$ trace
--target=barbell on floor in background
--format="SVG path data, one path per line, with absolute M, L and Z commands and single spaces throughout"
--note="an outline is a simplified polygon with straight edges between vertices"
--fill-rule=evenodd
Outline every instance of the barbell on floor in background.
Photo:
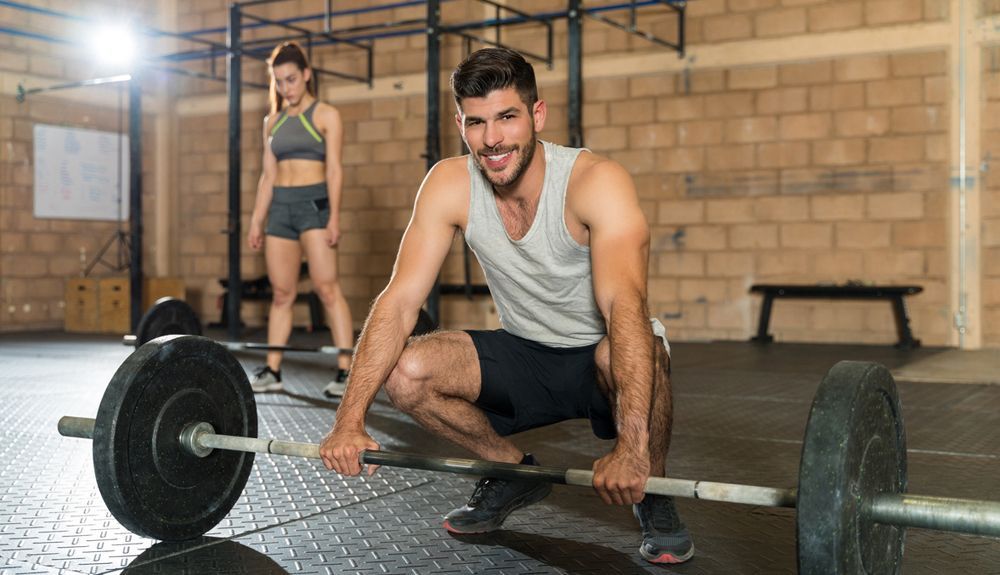
M 170 297 L 165 297 L 156 301 L 141 318 L 134 335 L 130 334 L 123 337 L 123 345 L 137 347 L 164 335 L 202 335 L 202 325 L 192 307 L 182 300 Z M 264 351 L 300 352 L 332 354 L 353 353 L 353 348 L 341 348 L 334 346 L 325 346 L 313 347 L 289 345 L 270 345 L 265 343 L 245 342 L 223 342 L 218 343 L 231 351 L 253 350 Z M 411 333 L 412 336 L 424 335 L 437 329 L 437 325 L 426 310 L 420 309 L 416 325 Z
M 256 404 L 245 373 L 238 361 L 222 346 L 204 337 L 178 336 L 159 338 L 138 348 L 117 371 L 106 389 L 95 419 L 62 417 L 58 431 L 65 436 L 93 439 L 93 458 L 98 487 L 110 511 L 123 526 L 136 534 L 162 540 L 183 540 L 198 537 L 219 524 L 243 492 L 256 452 L 317 458 L 319 445 L 257 438 Z M 879 364 L 847 361 L 836 364 L 822 380 L 812 405 L 802 449 L 798 488 L 777 488 L 658 477 L 648 478 L 645 492 L 770 507 L 797 507 L 798 567 L 802 574 L 899 573 L 906 526 L 1000 537 L 1000 502 L 912 495 L 906 493 L 906 458 L 905 435 L 895 383 L 887 369 Z M 364 451 L 361 463 L 507 478 L 535 479 L 579 486 L 592 485 L 592 471 L 430 457 L 386 451 Z

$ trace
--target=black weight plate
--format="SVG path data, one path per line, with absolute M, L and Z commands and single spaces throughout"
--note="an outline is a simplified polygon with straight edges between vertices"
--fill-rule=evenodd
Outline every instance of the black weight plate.
M 169 297 L 158 299 L 141 318 L 136 330 L 136 345 L 140 346 L 163 335 L 202 335 L 202 327 L 200 321 L 192 308 L 184 301 Z
M 116 372 L 106 390 L 97 413 L 93 439 L 93 458 L 98 487 L 110 511 L 123 526 L 139 535 L 167 541 L 191 539 L 209 531 L 222 520 L 242 494 L 254 460 L 253 453 L 217 450 L 202 459 L 183 450 L 178 435 L 187 424 L 203 421 L 211 424 L 218 434 L 257 437 L 256 404 L 244 370 L 229 352 L 219 344 L 198 336 L 165 336 L 139 347 Z
M 900 573 L 906 528 L 873 523 L 865 517 L 864 503 L 877 493 L 905 493 L 907 480 L 905 431 L 897 391 L 891 374 L 884 366 L 873 363 L 841 361 L 831 369 L 819 387 L 810 412 L 800 463 L 797 511 L 798 566 L 800 574 L 817 574 Z
M 417 321 L 413 330 L 410 336 L 415 336 L 424 335 L 435 331 L 438 327 L 436 323 L 427 311 L 421 308 L 419 312 Z

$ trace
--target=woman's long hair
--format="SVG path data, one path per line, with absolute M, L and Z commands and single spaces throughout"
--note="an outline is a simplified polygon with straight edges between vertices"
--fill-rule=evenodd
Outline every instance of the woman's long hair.
M 301 46 L 297 42 L 289 41 L 276 46 L 268 59 L 270 75 L 269 97 L 271 114 L 279 112 L 283 107 L 284 99 L 277 90 L 273 69 L 278 66 L 290 62 L 295 64 L 299 70 L 304 72 L 309 66 L 307 57 Z M 315 77 L 311 76 L 307 84 L 307 90 L 312 97 L 317 97 Z

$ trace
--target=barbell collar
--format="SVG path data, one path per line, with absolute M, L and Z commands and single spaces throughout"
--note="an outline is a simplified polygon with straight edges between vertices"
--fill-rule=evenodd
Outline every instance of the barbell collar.
M 871 520 L 879 523 L 988 536 L 1000 537 L 1000 502 L 904 494 L 881 494 L 873 497 L 866 505 L 865 514 Z

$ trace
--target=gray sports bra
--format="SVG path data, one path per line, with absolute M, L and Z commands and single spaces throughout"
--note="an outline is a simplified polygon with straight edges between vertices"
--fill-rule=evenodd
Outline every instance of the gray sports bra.
M 313 125 L 312 120 L 313 112 L 318 102 L 314 102 L 303 112 L 294 116 L 289 116 L 286 111 L 282 111 L 277 121 L 270 132 L 270 147 L 278 161 L 289 159 L 300 159 L 325 161 L 325 143 L 323 137 Z

